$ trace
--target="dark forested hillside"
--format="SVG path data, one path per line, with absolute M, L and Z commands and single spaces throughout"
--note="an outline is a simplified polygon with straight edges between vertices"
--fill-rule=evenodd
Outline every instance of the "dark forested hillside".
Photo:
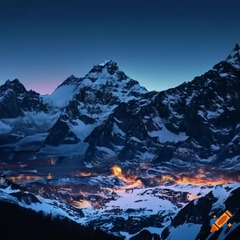
M 44 215 L 42 211 L 38 213 L 32 210 L 23 208 L 17 205 L 10 203 L 4 202 L 0 202 L 0 239 L 36 239 L 67 240 L 75 239 L 82 240 L 120 240 L 121 238 L 108 234 L 100 230 L 88 227 L 82 226 L 68 219 L 64 218 L 56 218 L 49 215 Z

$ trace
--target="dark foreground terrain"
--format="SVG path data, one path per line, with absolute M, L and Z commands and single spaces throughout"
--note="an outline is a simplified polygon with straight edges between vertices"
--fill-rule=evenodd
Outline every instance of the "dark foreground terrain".
M 119 240 L 123 239 L 106 233 L 100 230 L 88 227 L 82 226 L 66 218 L 54 218 L 50 215 L 44 215 L 42 211 L 38 213 L 32 210 L 23 208 L 17 205 L 10 203 L 4 202 L 0 202 L 0 212 L 1 216 L 0 219 L 1 239 L 45 239 L 58 240 L 65 239 L 72 240 L 70 239 L 91 240 Z

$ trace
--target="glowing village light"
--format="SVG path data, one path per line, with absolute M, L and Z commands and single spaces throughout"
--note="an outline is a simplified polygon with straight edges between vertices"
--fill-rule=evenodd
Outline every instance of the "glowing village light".
M 112 173 L 116 176 L 121 176 L 122 174 L 122 170 L 119 166 L 115 165 L 112 167 L 111 168 Z

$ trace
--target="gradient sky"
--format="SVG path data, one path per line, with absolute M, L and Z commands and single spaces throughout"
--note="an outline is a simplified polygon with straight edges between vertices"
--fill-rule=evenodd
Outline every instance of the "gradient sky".
M 196 75 L 200 75 L 209 69 L 218 62 L 226 58 L 233 48 L 236 42 L 240 43 L 240 0 L 143 0 L 100 0 L 41 0 L 7 0 L 0 3 L 0 85 L 7 80 L 17 78 L 24 84 L 27 89 L 32 89 L 43 94 L 50 93 L 63 81 L 72 74 L 78 77 L 84 76 L 93 66 L 107 59 L 111 59 L 117 62 L 120 68 L 129 76 L 137 80 L 149 90 L 162 90 L 176 86 L 183 82 L 192 80 Z

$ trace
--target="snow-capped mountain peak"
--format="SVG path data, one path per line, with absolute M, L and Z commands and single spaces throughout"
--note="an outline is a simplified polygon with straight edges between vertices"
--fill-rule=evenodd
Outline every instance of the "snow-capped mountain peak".
M 60 85 L 57 88 L 54 92 L 60 88 L 60 87 L 68 85 L 73 87 L 74 84 L 77 88 L 77 86 L 81 88 L 87 86 L 94 88 L 99 88 L 99 85 L 104 85 L 111 81 L 115 82 L 124 80 L 129 78 L 125 75 L 125 73 L 121 71 L 120 71 L 118 66 L 117 63 L 112 60 L 106 60 L 101 63 L 101 64 L 93 66 L 93 67 L 85 76 L 80 78 L 73 75 L 69 77 Z
M 143 106 L 138 102 L 131 101 L 124 105 L 120 105 L 114 109 L 113 113 L 101 127 L 94 129 L 91 134 L 86 140 L 90 146 L 87 152 L 86 160 L 90 161 L 96 156 L 96 160 L 106 155 L 106 150 L 102 153 L 103 148 L 108 148 L 109 157 L 114 152 L 119 159 L 124 160 L 138 159 L 138 161 L 143 161 L 166 162 L 181 165 L 182 159 L 185 165 L 188 161 L 192 163 L 193 158 L 198 165 L 198 159 L 211 162 L 225 158 L 230 158 L 239 155 L 239 148 L 235 147 L 239 139 L 238 131 L 236 127 L 239 122 L 239 104 L 235 104 L 239 101 L 239 67 L 237 67 L 239 59 L 239 47 L 237 44 L 227 60 L 222 61 L 214 66 L 213 69 L 198 77 L 189 83 L 185 83 L 175 88 L 160 92 L 149 102 Z M 234 139 L 234 144 L 230 142 Z
M 120 81 L 126 79 L 127 77 L 124 72 L 120 71 L 118 66 L 116 62 L 112 60 L 107 60 L 98 65 L 95 65 L 85 77 L 89 79 L 93 82 L 94 82 L 100 78 L 112 77 L 114 79 Z
M 80 78 L 73 75 L 69 76 L 65 81 L 64 79 L 63 83 L 58 86 L 52 94 L 56 91 L 63 86 L 73 86 L 73 87 L 77 85 L 81 84 L 81 83 L 83 79 L 84 78 Z
M 29 111 L 45 111 L 46 109 L 40 98 L 40 94 L 32 90 L 27 91 L 23 84 L 17 79 L 11 80 L 13 81 L 8 80 L 1 86 L 0 87 L 0 118 L 15 118 L 19 116 L 25 116 L 24 112 Z
M 45 97 L 43 101 L 59 108 L 66 107 L 70 100 L 77 98 L 82 102 L 94 102 L 99 102 L 95 99 L 101 98 L 106 104 L 109 101 L 112 102 L 112 100 L 122 98 L 116 102 L 118 103 L 122 100 L 125 102 L 133 97 L 137 97 L 142 94 L 144 94 L 148 91 L 143 87 L 136 81 L 127 76 L 123 71 L 119 70 L 117 63 L 112 60 L 107 60 L 100 64 L 95 66 L 83 77 L 78 78 L 73 75 L 69 77 L 59 86 L 56 89 L 52 94 Z M 96 95 L 96 91 L 100 91 L 94 99 L 93 95 Z M 106 96 L 108 94 L 108 100 L 107 102 Z M 101 96 L 99 95 L 104 95 L 105 97 Z M 125 97 L 128 97 L 126 101 Z M 121 99 L 124 98 L 125 100 Z
M 19 94 L 26 93 L 27 91 L 23 85 L 18 79 L 15 79 L 11 81 L 9 80 L 7 80 L 0 88 L 0 92 L 2 93 L 4 91 L 8 91 L 10 89 L 14 91 L 16 93 L 14 94 Z
M 98 65 L 101 66 L 105 66 L 111 64 L 115 65 L 117 63 L 112 60 L 106 60 L 104 61 L 100 64 Z
M 234 48 L 227 58 L 226 61 L 231 64 L 236 68 L 240 68 L 240 48 L 238 44 L 236 44 Z
M 85 77 L 79 78 L 72 75 L 67 79 L 50 95 L 44 97 L 44 102 L 49 105 L 52 110 L 61 109 L 62 113 L 59 119 L 55 124 L 45 142 L 50 145 L 57 145 L 61 143 L 69 143 L 69 138 L 71 138 L 71 143 L 79 141 L 82 141 L 83 145 L 85 146 L 84 140 L 96 126 L 100 126 L 120 103 L 143 98 L 148 91 L 137 82 L 126 75 L 123 71 L 119 70 L 117 63 L 111 60 L 107 60 L 100 64 L 93 67 Z

